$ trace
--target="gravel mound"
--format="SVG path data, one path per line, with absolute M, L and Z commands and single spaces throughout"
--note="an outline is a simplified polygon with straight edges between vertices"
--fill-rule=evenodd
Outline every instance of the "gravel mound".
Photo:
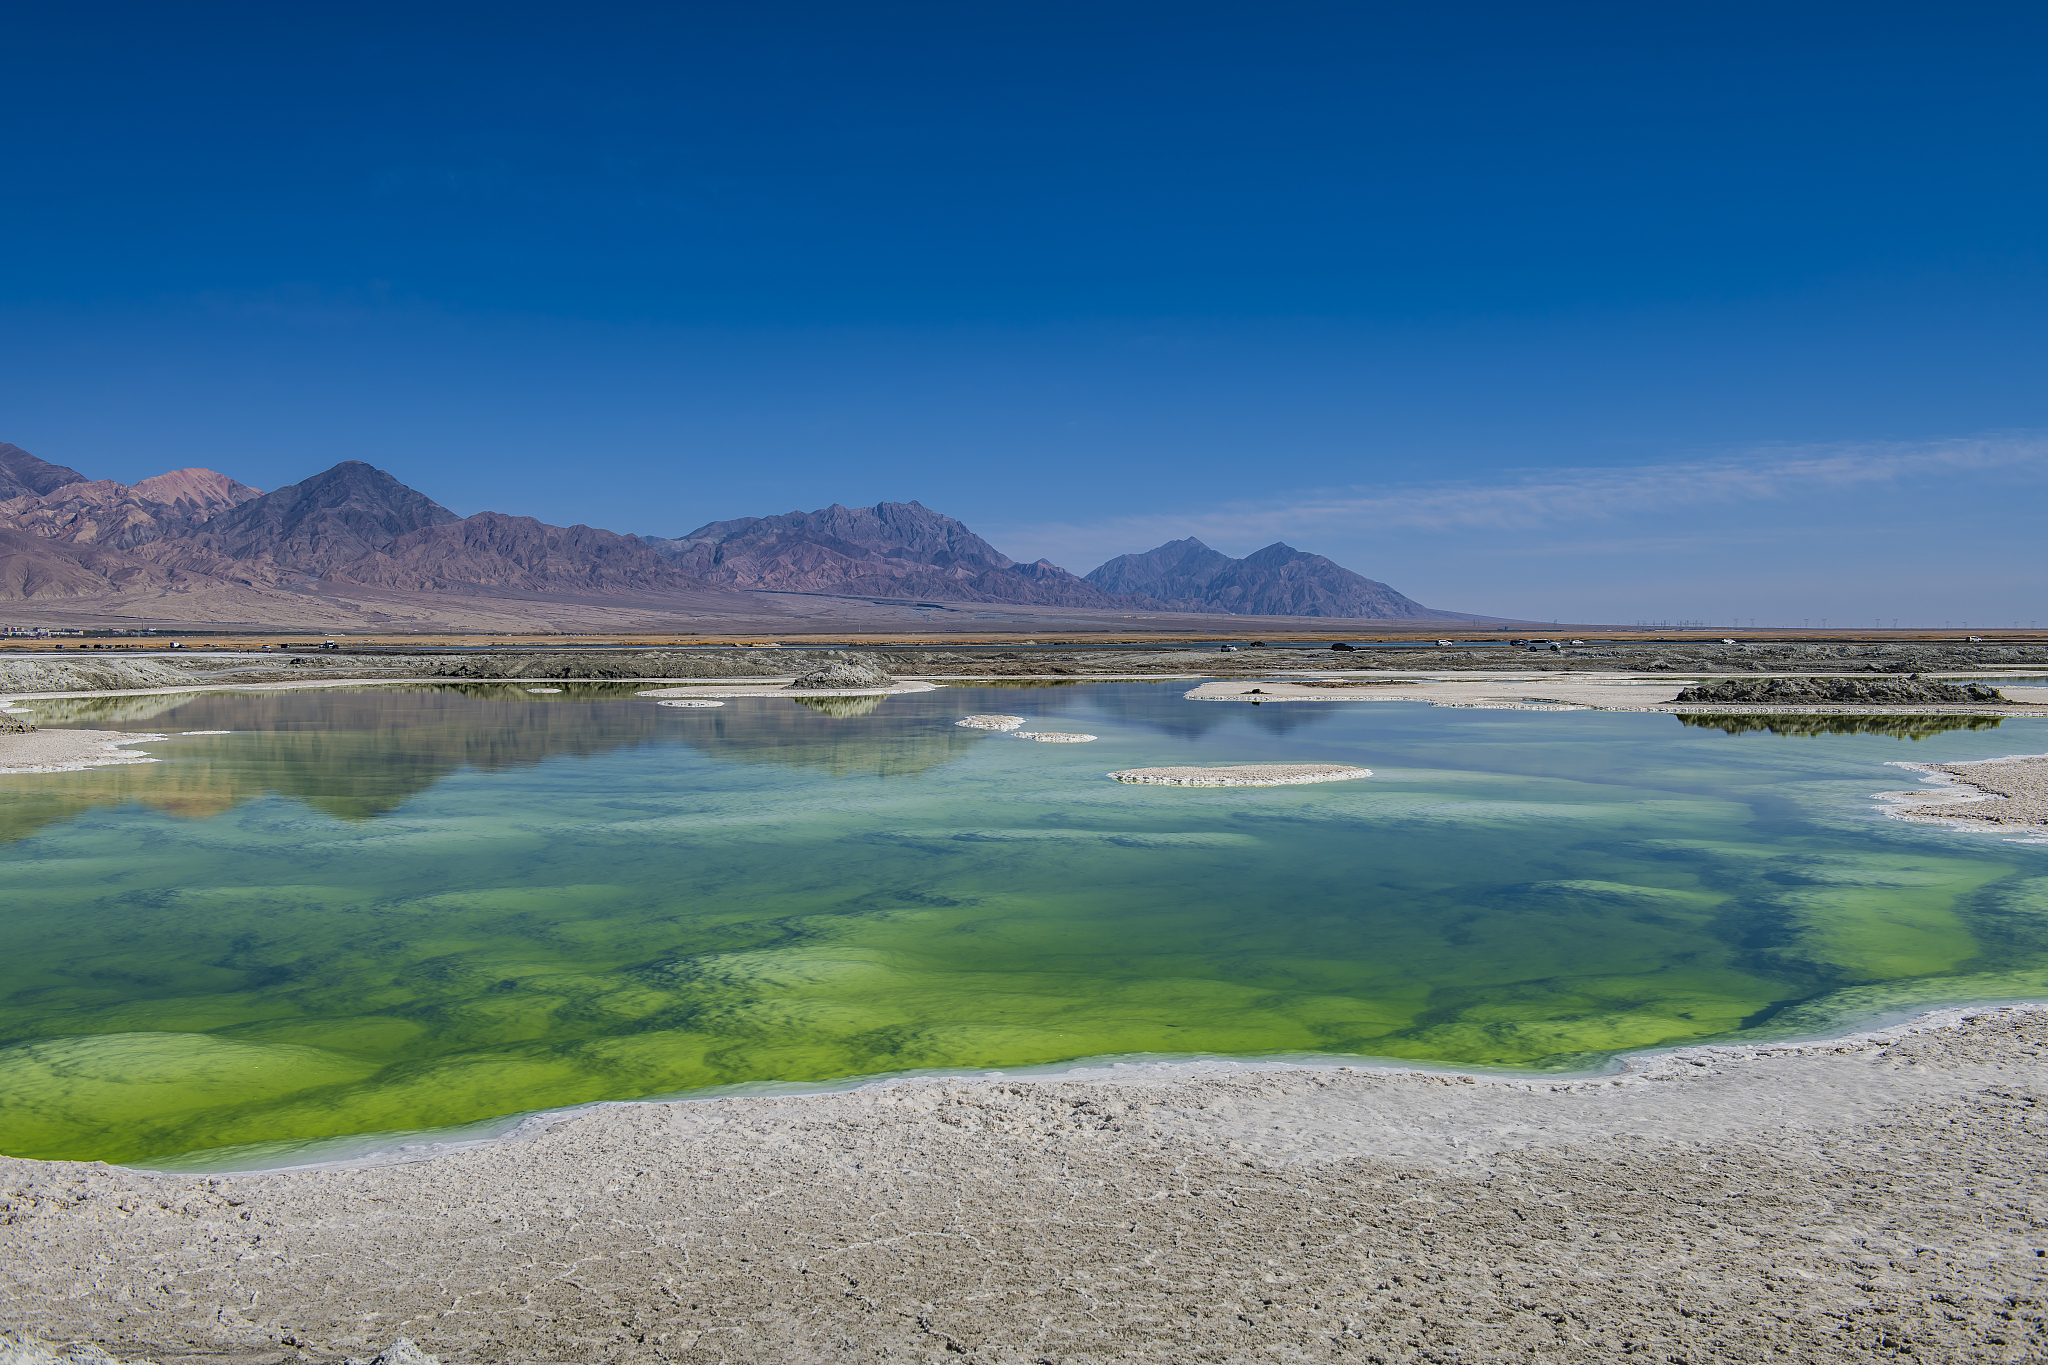
M 894 680 L 881 666 L 878 656 L 863 654 L 847 654 L 798 675 L 791 687 L 798 690 L 851 688 L 885 686 Z
M 29 692 L 123 690 L 176 686 L 192 682 L 193 673 L 172 663 L 151 659 L 97 660 L 99 659 L 19 658 L 0 658 L 0 692 Z
M 1733 679 L 1683 688 L 1674 699 L 1679 703 L 1822 704 L 1904 705 L 1925 704 L 2010 704 L 1999 690 L 1980 683 L 1958 685 L 1911 679 L 1793 678 Z

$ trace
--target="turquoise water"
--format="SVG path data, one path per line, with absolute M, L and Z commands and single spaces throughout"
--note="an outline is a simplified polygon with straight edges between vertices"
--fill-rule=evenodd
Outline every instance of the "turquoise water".
M 41 721 L 143 731 L 233 730 L 148 744 L 162 763 L 0 780 L 0 1152 L 137 1162 L 200 1149 L 453 1125 L 536 1108 L 761 1081 L 804 1081 L 929 1068 L 1009 1068 L 1105 1054 L 1354 1054 L 1531 1068 L 1583 1068 L 1615 1050 L 1722 1036 L 1898 1002 L 2022 995 L 2048 988 L 2048 847 L 1891 822 L 1872 813 L 1869 793 L 1913 785 L 1889 760 L 1945 761 L 2048 749 L 2048 722 L 1736 717 L 1458 710 L 1400 702 L 1226 704 L 1186 702 L 1179 683 L 946 689 L 885 699 L 735 699 L 722 709 L 664 709 L 618 685 L 569 685 L 556 697 L 478 685 L 39 703 Z M 1113 767 L 1263 761 L 1355 761 L 1375 770 L 1369 781 L 1271 789 L 1199 790 L 1122 786 L 1102 776 Z M 994 710 L 1102 738 L 1058 747 L 955 727 L 957 716 Z

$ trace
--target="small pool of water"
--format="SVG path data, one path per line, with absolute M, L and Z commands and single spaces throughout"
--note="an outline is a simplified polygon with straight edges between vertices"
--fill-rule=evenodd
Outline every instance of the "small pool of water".
M 889 698 L 735 699 L 719 709 L 662 708 L 623 685 L 456 685 L 38 702 L 40 722 L 191 735 L 149 745 L 158 764 L 0 779 L 0 1152 L 140 1162 L 197 1149 L 459 1125 L 518 1111 L 712 1086 L 950 1068 L 1014 1068 L 1110 1054 L 1361 1055 L 1523 1068 L 1585 1068 L 1618 1050 L 1798 1025 L 1906 1001 L 1993 998 L 2048 988 L 2048 848 L 1885 820 L 1869 794 L 1914 783 L 1887 760 L 1944 761 L 2048 750 L 2048 721 L 1969 718 L 1728 717 L 1456 710 L 1389 700 L 1228 708 L 1185 701 L 1179 683 L 945 689 Z M 1370 780 L 1250 791 L 1122 786 L 1103 774 L 1125 766 L 1353 762 L 1375 770 Z M 953 723 L 989 711 L 1101 737 L 1092 744 L 1039 745 Z

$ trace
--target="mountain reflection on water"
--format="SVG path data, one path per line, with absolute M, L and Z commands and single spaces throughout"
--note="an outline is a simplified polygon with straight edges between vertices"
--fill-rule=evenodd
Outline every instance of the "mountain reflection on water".
M 1718 730 L 1730 735 L 1765 733 L 1781 736 L 1851 735 L 1883 735 L 1917 742 L 1931 736 L 1963 730 L 1973 731 L 1998 729 L 2003 717 L 1974 715 L 1900 715 L 1722 714 L 1689 713 L 1676 716 L 1683 726 Z
M 0 803 L 0 843 L 99 808 L 138 803 L 181 818 L 206 819 L 268 794 L 293 798 L 337 819 L 368 820 L 387 814 L 456 772 L 498 771 L 647 745 L 683 744 L 726 763 L 783 765 L 846 777 L 909 777 L 954 761 L 982 737 L 948 723 L 976 708 L 962 689 L 893 696 L 742 698 L 720 708 L 664 708 L 634 694 L 646 684 L 571 684 L 558 694 L 528 693 L 525 683 L 438 683 L 260 693 L 232 692 L 31 700 L 32 716 L 43 727 L 172 734 L 176 738 L 139 747 L 161 762 L 11 778 Z M 1056 720 L 1122 726 L 1188 742 L 1230 727 L 1278 739 L 1332 721 L 1343 708 L 1300 704 L 1266 706 L 1199 704 L 1160 708 L 1162 695 L 1188 686 L 1179 679 L 1139 687 L 1060 683 L 1004 684 L 1002 706 L 1025 714 L 1033 724 Z M 1951 732 L 1995 729 L 2000 717 L 1964 715 L 1876 716 L 1685 714 L 1680 724 L 1738 735 L 1882 735 L 1914 740 Z M 232 731 L 215 737 L 180 731 Z
M 136 802 L 184 818 L 210 818 L 263 795 L 285 795 L 342 820 L 365 820 L 387 814 L 456 772 L 518 769 L 560 756 L 581 757 L 650 744 L 683 743 L 727 762 L 784 764 L 844 776 L 908 776 L 952 760 L 974 739 L 949 725 L 907 732 L 896 726 L 858 724 L 893 697 L 744 698 L 719 709 L 664 708 L 633 694 L 646 684 L 571 685 L 558 694 L 530 694 L 522 684 L 403 684 L 371 688 L 52 699 L 31 702 L 39 726 L 169 734 L 173 739 L 136 746 L 161 762 L 12 778 L 0 803 L 0 841 L 12 840 L 94 809 Z M 180 731 L 231 731 L 221 736 L 181 735 Z

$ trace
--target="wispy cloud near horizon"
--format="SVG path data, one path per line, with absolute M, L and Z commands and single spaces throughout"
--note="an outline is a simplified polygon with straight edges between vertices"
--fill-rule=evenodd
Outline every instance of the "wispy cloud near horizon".
M 1944 475 L 1971 475 L 1997 471 L 2048 474 L 2048 433 L 2026 432 L 1925 442 L 1875 442 L 1763 447 L 1715 459 L 1613 467 L 1549 468 L 1498 482 L 1452 482 L 1369 491 L 1358 487 L 1308 490 L 1267 500 L 1232 502 L 1208 510 L 1115 517 L 1095 522 L 1050 522 L 990 528 L 1000 542 L 1084 570 L 1118 554 L 1140 552 L 1189 535 L 1238 553 L 1278 539 L 1349 540 L 1375 532 L 1444 533 L 1519 531 L 1692 508 L 1778 501 L 1817 491 L 1900 485 Z

